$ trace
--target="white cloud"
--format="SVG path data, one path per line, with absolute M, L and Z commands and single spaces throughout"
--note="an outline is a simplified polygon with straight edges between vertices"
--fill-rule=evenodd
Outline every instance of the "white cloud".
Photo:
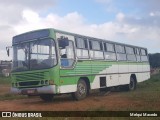
M 107 3 L 108 4 L 112 2 L 112 0 L 94 0 L 97 2 L 101 3 L 105 3 L 106 4 Z
M 11 2 L 11 0 L 0 0 L 0 3 L 1 5 L 7 7 L 5 6 L 15 7 L 13 8 L 18 7 L 22 9 L 23 8 L 24 9 L 28 9 L 26 8 L 30 9 L 39 10 L 41 9 L 41 10 L 48 7 L 52 7 L 56 4 L 57 0 L 33 0 L 35 1 L 31 0 L 14 0 L 14 2 Z
M 153 46 L 157 46 L 158 42 L 158 38 L 160 38 L 159 33 L 159 28 L 155 29 L 154 27 L 150 27 L 143 25 L 132 24 L 133 19 L 132 18 L 128 19 L 126 15 L 123 13 L 117 13 L 115 21 L 111 21 L 100 24 L 89 24 L 85 23 L 85 19 L 83 16 L 76 12 L 68 13 L 68 14 L 64 16 L 60 16 L 52 13 L 47 15 L 46 17 L 40 17 L 39 14 L 33 11 L 24 10 L 23 13 L 23 20 L 21 24 L 17 25 L 14 27 L 16 32 L 20 33 L 36 29 L 48 28 L 54 28 L 62 30 L 71 32 L 90 36 L 111 40 L 137 45 L 147 47 L 149 48 L 151 46 L 141 43 L 140 41 L 147 43 L 151 42 L 149 41 L 154 41 Z M 32 18 L 30 21 L 30 16 L 32 16 Z
M 36 13 L 30 10 L 25 10 L 25 12 L 24 10 L 22 14 L 23 18 L 24 19 L 28 22 L 32 23 L 36 23 L 40 21 L 39 15 Z
M 118 13 L 116 17 L 119 22 L 120 20 L 120 22 L 124 20 L 125 16 L 123 13 Z
M 160 11 L 156 11 L 154 12 L 150 12 L 150 14 L 149 14 L 151 17 L 155 17 L 156 16 L 160 17 Z
M 1 10 L 0 17 L 0 36 L 1 34 L 0 43 L 0 60 L 3 59 L 12 59 L 10 58 L 12 57 L 8 58 L 5 52 L 5 47 L 11 45 L 11 41 L 13 36 L 18 33 L 15 30 L 16 25 L 22 24 L 20 23 L 25 21 L 23 17 L 26 17 L 28 21 L 30 19 L 31 22 L 30 16 L 22 16 L 24 9 L 29 9 L 33 10 L 37 12 L 40 12 L 42 9 L 43 11 L 47 8 L 53 7 L 55 5 L 56 1 L 57 0 L 33 0 L 13 0 L 15 1 L 7 0 L 0 0 L 0 12 Z M 33 14 L 32 17 L 34 16 Z
M 43 6 L 42 8 L 46 6 L 50 6 L 51 2 L 52 1 L 48 0 L 49 2 L 45 4 L 45 2 L 42 2 L 36 6 L 34 0 L 34 6 L 31 1 L 27 3 L 21 1 L 20 3 L 14 4 L 13 5 L 8 3 L 8 0 L 6 0 L 6 2 L 2 4 L 0 4 L 0 11 L 2 11 L 2 14 L 0 14 L 0 18 L 4 18 L 0 20 L 0 34 L 2 35 L 0 41 L 0 60 L 3 59 L 10 59 L 12 58 L 8 58 L 5 51 L 5 47 L 11 45 L 11 40 L 14 35 L 33 30 L 37 29 L 50 28 L 54 28 L 66 31 L 80 34 L 99 38 L 116 41 L 135 45 L 143 46 L 149 48 L 149 52 L 159 52 L 160 50 L 159 46 L 160 44 L 160 21 L 160 17 L 159 12 L 154 10 L 149 12 L 145 17 L 134 16 L 130 16 L 122 12 L 117 12 L 116 16 L 115 14 L 115 19 L 99 24 L 92 24 L 86 23 L 86 18 L 85 18 L 79 13 L 75 11 L 69 13 L 63 16 L 53 13 L 49 13 L 45 16 L 42 17 L 39 11 L 40 9 L 40 5 Z M 108 2 L 108 3 L 113 1 L 111 0 L 101 0 L 98 2 Z

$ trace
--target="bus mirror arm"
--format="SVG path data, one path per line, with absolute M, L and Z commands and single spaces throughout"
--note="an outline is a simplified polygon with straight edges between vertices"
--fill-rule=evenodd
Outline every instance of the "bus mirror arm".
M 10 56 L 10 48 L 12 48 L 12 46 L 8 46 L 7 48 L 6 46 L 6 49 L 8 57 Z

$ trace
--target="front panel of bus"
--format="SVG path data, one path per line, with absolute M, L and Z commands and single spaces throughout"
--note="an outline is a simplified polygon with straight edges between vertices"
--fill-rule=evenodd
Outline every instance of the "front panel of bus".
M 13 56 L 12 77 L 12 85 L 11 92 L 17 94 L 54 94 L 58 93 L 57 86 L 59 83 L 59 71 L 58 63 L 57 42 L 55 41 L 55 37 L 54 30 L 48 29 L 43 30 L 35 31 L 16 36 L 13 39 L 13 44 L 12 42 L 13 48 Z

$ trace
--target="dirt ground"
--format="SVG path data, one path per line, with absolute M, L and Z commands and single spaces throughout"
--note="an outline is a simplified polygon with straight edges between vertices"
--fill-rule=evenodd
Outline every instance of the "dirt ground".
M 92 92 L 86 99 L 80 101 L 76 101 L 72 99 L 71 95 L 67 94 L 65 95 L 55 96 L 54 101 L 49 103 L 45 102 L 38 97 L 39 96 L 30 97 L 23 99 L 6 100 L 0 101 L 0 111 L 83 111 L 90 110 L 88 111 L 105 110 L 131 110 L 129 108 L 133 109 L 139 107 L 137 108 L 143 109 L 148 103 L 143 102 L 145 101 L 137 100 L 133 100 L 121 95 L 120 92 L 112 92 L 106 95 L 102 94 L 100 94 L 97 90 L 96 92 Z M 10 88 L 9 86 L 0 86 L 1 94 L 5 94 Z M 156 106 L 159 106 L 158 110 L 159 108 L 160 110 L 160 103 L 156 104 Z
M 8 93 L 9 93 L 10 90 L 10 86 L 8 85 L 0 85 L 0 95 L 2 95 Z

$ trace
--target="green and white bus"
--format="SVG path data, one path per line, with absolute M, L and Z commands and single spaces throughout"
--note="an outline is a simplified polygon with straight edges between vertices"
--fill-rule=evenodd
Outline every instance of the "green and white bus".
M 95 89 L 99 89 L 108 88 L 116 86 L 122 86 L 129 90 L 134 90 L 138 82 L 144 81 L 150 78 L 150 67 L 148 59 L 147 49 L 146 48 L 104 40 L 86 36 L 70 33 L 54 29 L 42 29 L 21 34 L 14 37 L 12 42 L 13 52 L 13 64 L 11 77 L 12 79 L 12 83 L 11 92 L 15 94 L 30 95 L 39 95 L 42 100 L 49 101 L 53 100 L 53 96 L 57 94 L 67 93 L 71 93 L 76 100 L 80 100 L 85 98 L 89 93 L 90 90 Z M 9 50 L 7 50 L 7 51 L 9 55 Z

